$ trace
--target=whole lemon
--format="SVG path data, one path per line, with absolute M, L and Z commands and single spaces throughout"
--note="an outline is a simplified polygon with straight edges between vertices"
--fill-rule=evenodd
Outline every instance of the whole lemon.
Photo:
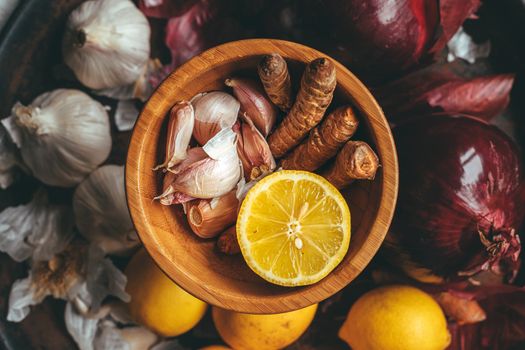
M 260 350 L 280 349 L 285 347 L 297 340 L 306 330 L 314 318 L 317 308 L 317 303 L 308 307 L 290 312 L 278 314 L 264 315 L 246 314 L 238 313 L 214 307 L 212 313 L 215 326 L 223 340 L 230 346 L 235 349 L 240 349 L 247 350 L 251 349 Z
M 128 279 L 126 290 L 131 295 L 131 300 L 129 304 L 129 310 L 132 317 L 136 322 L 163 336 L 169 337 L 179 335 L 192 329 L 203 317 L 207 308 L 207 304 L 189 294 L 177 285 L 160 270 L 145 250 L 141 249 L 133 257 L 125 269 L 125 273 Z
M 439 350 L 445 349 L 450 344 L 450 335 L 447 329 L 447 323 L 443 311 L 434 299 L 429 295 L 414 287 L 398 285 L 392 285 L 375 289 L 363 295 L 352 307 L 345 322 L 339 331 L 340 338 L 347 342 L 354 350 Z

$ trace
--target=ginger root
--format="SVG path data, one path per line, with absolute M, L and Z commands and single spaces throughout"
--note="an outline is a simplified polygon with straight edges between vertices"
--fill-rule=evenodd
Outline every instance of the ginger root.
M 291 81 L 286 62 L 283 57 L 276 53 L 264 56 L 258 67 L 258 73 L 266 93 L 272 102 L 280 109 L 285 112 L 289 111 L 292 105 L 292 98 Z
M 337 109 L 331 113 L 322 121 L 321 125 L 313 129 L 310 133 L 308 139 L 304 141 L 297 147 L 282 161 L 281 165 L 283 169 L 303 170 L 314 171 L 322 165 L 329 159 L 334 157 L 339 149 L 350 139 L 355 132 L 359 123 L 352 106 L 345 106 Z
M 240 247 L 238 243 L 236 232 L 236 225 L 230 227 L 219 236 L 217 243 L 217 247 L 220 252 L 230 255 L 232 255 L 240 253 Z
M 362 179 L 366 179 L 370 180 L 374 179 L 379 165 L 378 157 L 367 143 L 360 141 L 348 141 L 338 154 L 334 163 L 328 170 L 321 174 L 323 176 L 337 188 L 341 189 L 350 184 L 353 180 Z
M 300 89 L 297 95 L 296 100 L 289 113 L 282 122 L 269 137 L 269 145 L 274 157 L 279 158 L 283 156 L 300 142 L 306 134 L 320 122 L 327 108 L 331 102 L 336 85 L 336 75 L 335 66 L 326 58 L 318 58 L 308 64 L 302 78 Z

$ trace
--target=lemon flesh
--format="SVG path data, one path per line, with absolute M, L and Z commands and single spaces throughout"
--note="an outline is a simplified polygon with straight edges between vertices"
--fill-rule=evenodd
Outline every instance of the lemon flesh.
M 246 262 L 253 271 L 266 280 L 272 283 L 285 286 L 296 286 L 312 284 L 327 276 L 343 259 L 349 247 L 351 226 L 350 211 L 345 200 L 339 191 L 324 178 L 313 173 L 302 171 L 283 170 L 265 177 L 250 190 L 243 202 L 239 212 L 236 229 L 240 248 Z

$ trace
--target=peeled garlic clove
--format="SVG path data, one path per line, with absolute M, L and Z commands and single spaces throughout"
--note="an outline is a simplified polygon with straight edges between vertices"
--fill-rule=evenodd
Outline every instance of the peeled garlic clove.
M 227 93 L 219 91 L 213 91 L 208 93 L 199 94 L 193 98 L 191 102 L 194 108 L 195 114 L 195 122 L 193 135 L 200 145 L 204 145 L 218 133 L 222 129 L 227 128 L 231 128 L 237 120 L 237 116 L 240 108 L 240 103 L 231 95 Z
M 265 137 L 268 136 L 276 121 L 278 113 L 277 107 L 271 103 L 269 99 L 266 96 L 263 87 L 252 80 L 239 78 L 230 78 L 225 81 L 225 85 L 232 87 L 234 95 L 240 102 L 241 106 L 241 113 L 245 113 L 253 122 L 257 128 Z
M 77 228 L 81 235 L 89 241 L 95 243 L 107 254 L 126 255 L 133 251 L 140 243 L 133 226 L 127 205 L 124 181 L 124 166 L 106 165 L 99 168 L 92 173 L 76 188 L 73 198 L 73 206 Z
M 190 102 L 182 101 L 178 103 L 171 109 L 168 124 L 166 155 L 165 162 L 154 169 L 167 168 L 169 169 L 186 159 L 187 155 L 187 149 L 190 142 L 193 131 L 195 119 L 194 110 Z
M 276 164 L 266 140 L 257 129 L 251 121 L 250 118 L 244 118 L 245 121 L 235 125 L 234 128 L 238 136 L 237 149 L 238 154 L 243 166 L 244 175 L 247 181 L 253 180 L 265 174 L 272 172 L 275 168 Z
M 92 89 L 105 89 L 133 83 L 138 79 L 149 58 L 150 50 L 150 28 L 147 19 L 130 0 L 91 0 L 83 3 L 72 12 L 68 19 L 62 47 L 63 55 L 65 62 L 73 71 L 80 82 Z
M 111 149 L 111 140 L 109 118 L 105 109 L 102 105 L 81 91 L 70 89 L 58 89 L 39 96 L 27 107 L 18 103 L 13 107 L 11 116 L 1 121 L 6 128 L 11 138 L 20 150 L 23 162 L 27 165 L 33 176 L 48 185 L 63 187 L 70 187 L 74 186 L 106 160 Z
M 188 203 L 186 211 L 188 222 L 193 232 L 198 236 L 202 238 L 211 238 L 217 235 L 227 227 L 235 223 L 239 204 L 235 191 L 231 191 L 225 195 L 218 198 L 212 206 L 214 200 L 204 199 L 196 200 Z
M 193 163 L 178 173 L 170 187 L 172 195 L 179 193 L 189 196 L 202 199 L 209 199 L 222 196 L 235 188 L 241 176 L 241 167 L 236 148 L 236 135 L 230 127 L 222 130 L 216 135 L 202 148 L 207 155 L 206 158 Z M 158 198 L 166 195 L 166 191 Z

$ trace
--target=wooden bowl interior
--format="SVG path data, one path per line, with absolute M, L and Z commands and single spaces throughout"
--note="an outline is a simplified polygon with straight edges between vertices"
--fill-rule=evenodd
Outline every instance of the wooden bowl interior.
M 167 79 L 152 97 L 145 107 L 135 129 L 128 159 L 127 172 L 128 201 L 137 230 L 147 249 L 159 265 L 174 281 L 199 298 L 221 307 L 244 312 L 261 313 L 282 312 L 306 306 L 324 299 L 342 288 L 359 274 L 374 254 L 382 241 L 386 232 L 386 228 L 371 230 L 378 217 L 380 206 L 393 207 L 394 203 L 385 203 L 383 169 L 388 165 L 393 149 L 385 150 L 378 146 L 377 125 L 373 125 L 377 118 L 386 124 L 378 106 L 375 118 L 370 118 L 370 110 L 376 105 L 374 99 L 371 106 L 362 101 L 359 90 L 365 89 L 362 84 L 355 84 L 355 77 L 348 79 L 350 73 L 337 63 L 338 84 L 334 101 L 331 106 L 336 107 L 351 102 L 360 112 L 359 134 L 354 139 L 366 140 L 376 149 L 383 165 L 375 180 L 355 182 L 344 194 L 350 206 L 352 218 L 352 235 L 349 251 L 342 263 L 326 278 L 312 286 L 289 288 L 273 285 L 260 278 L 247 267 L 241 255 L 227 256 L 215 250 L 215 240 L 203 240 L 194 235 L 188 225 L 181 206 L 163 206 L 150 199 L 162 191 L 162 175 L 151 170 L 155 166 L 163 161 L 166 129 L 166 115 L 172 105 L 179 100 L 188 99 L 200 92 L 214 90 L 226 90 L 224 79 L 231 76 L 255 76 L 255 69 L 262 55 L 255 53 L 251 55 L 220 61 L 212 65 L 202 64 L 198 70 L 186 65 Z M 266 52 L 279 52 L 288 60 L 294 83 L 299 81 L 306 62 L 323 55 L 311 49 L 300 54 L 280 48 L 269 48 Z M 191 68 L 191 79 L 187 79 L 187 83 L 181 84 L 181 77 Z M 138 157 L 134 157 L 134 146 L 141 150 Z M 131 176 L 130 168 L 138 170 L 138 176 Z M 134 198 L 136 193 L 141 199 L 139 204 Z M 397 175 L 397 170 L 394 153 L 394 170 Z M 386 217 L 387 226 L 391 219 Z M 387 127 L 387 136 L 391 136 Z

